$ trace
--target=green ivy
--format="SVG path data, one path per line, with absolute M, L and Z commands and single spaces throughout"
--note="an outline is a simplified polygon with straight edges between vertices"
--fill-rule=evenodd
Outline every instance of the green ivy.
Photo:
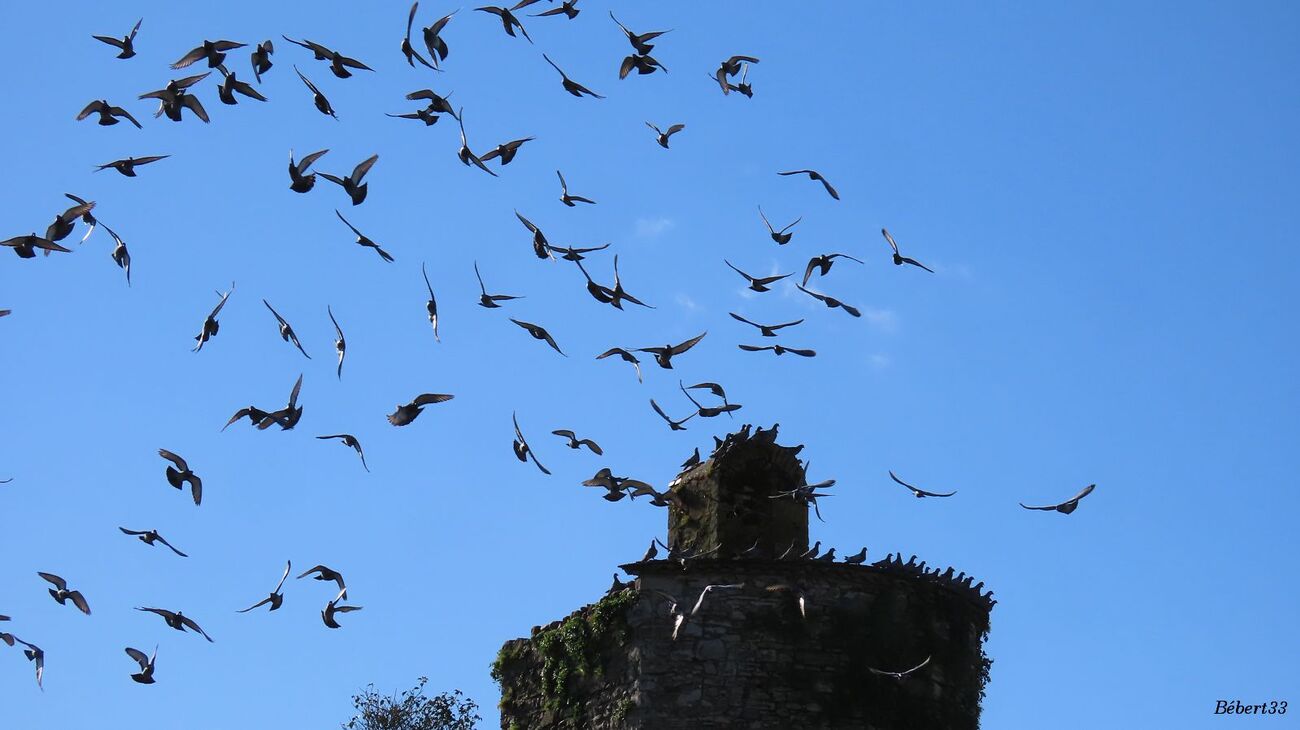
M 542 660 L 542 690 L 545 708 L 554 711 L 569 709 L 576 710 L 571 681 L 575 676 L 599 676 L 604 670 L 599 660 L 602 648 L 612 639 L 621 643 L 626 637 L 625 612 L 636 601 L 637 593 L 632 590 L 626 590 L 606 597 L 585 611 L 568 617 L 556 627 L 539 633 L 531 641 Z

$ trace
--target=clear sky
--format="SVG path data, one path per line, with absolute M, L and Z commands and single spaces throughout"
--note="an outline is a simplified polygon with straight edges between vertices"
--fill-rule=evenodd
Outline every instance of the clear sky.
M 601 596 L 617 563 L 636 560 L 667 517 L 641 500 L 611 504 L 578 484 L 602 466 L 663 486 L 691 450 L 744 423 L 780 424 L 783 443 L 805 443 L 813 479 L 839 479 L 812 536 L 841 551 L 902 552 L 973 574 L 994 590 L 986 728 L 1211 727 L 1216 699 L 1296 701 L 1296 630 L 1297 312 L 1300 14 L 1291 3 L 749 4 L 620 4 L 618 18 L 638 32 L 671 28 L 653 52 L 670 73 L 617 80 L 628 45 L 600 2 L 583 0 L 578 18 L 523 19 L 535 43 L 505 36 L 497 19 L 464 6 L 447 27 L 445 73 L 407 67 L 398 51 L 408 4 L 133 3 L 16 3 L 7 8 L 0 78 L 4 238 L 43 230 L 70 192 L 99 202 L 95 214 L 127 240 L 134 262 L 129 289 L 101 229 L 70 253 L 24 260 L 0 250 L 0 358 L 8 375 L 0 389 L 0 544 L 0 627 L 47 650 L 44 694 L 18 650 L 0 647 L 6 727 L 329 727 L 349 716 L 351 693 L 368 683 L 394 691 L 427 674 L 431 689 L 463 688 L 494 725 L 498 695 L 487 669 L 501 643 Z M 275 65 L 259 88 L 271 101 L 220 105 L 212 77 L 195 88 L 213 122 L 156 120 L 138 95 L 182 74 L 166 67 L 204 38 L 276 42 Z M 383 116 L 414 109 L 402 94 L 429 86 L 463 106 L 472 148 L 535 135 L 498 179 L 460 165 L 454 119 L 431 126 Z M 516 208 L 559 244 L 614 245 L 586 262 L 596 279 L 610 281 L 615 251 L 626 289 L 657 308 L 619 312 L 591 300 L 574 265 L 535 259 Z M 335 632 L 320 623 L 328 586 L 290 579 L 281 611 L 235 614 L 273 588 L 287 558 L 298 572 L 320 562 L 343 571 L 358 606 Z M 786 287 L 752 297 L 722 259 L 754 273 L 801 271 L 811 255 L 853 254 L 813 286 L 862 309 L 856 320 Z M 316 167 L 339 174 L 376 152 L 368 201 L 357 207 L 325 180 L 306 196 L 287 190 L 290 151 L 331 150 Z M 677 379 L 720 381 L 744 410 L 670 433 L 647 399 L 685 416 Z M 280 407 L 301 372 L 304 416 L 294 431 L 219 428 L 241 406 Z M 605 349 L 674 343 L 707 330 L 709 335 L 670 370 L 592 359 Z M 806 318 L 779 341 L 819 353 L 810 360 L 737 350 L 760 339 L 728 311 L 767 323 Z M 724 95 L 706 76 L 731 54 L 754 54 L 753 99 Z M 342 81 L 279 34 L 325 43 L 376 68 Z M 159 447 L 182 453 L 206 483 L 201 508 L 166 485 Z M 51 601 L 35 571 L 59 573 L 89 598 L 92 617 Z M 421 391 L 456 394 L 400 430 L 383 417 Z M 97 97 L 127 107 L 145 128 L 73 121 Z M 124 647 L 159 648 L 156 686 L 134 685 Z M 173 632 L 137 605 L 184 610 L 216 640 Z M 233 280 L 219 335 L 195 355 L 192 335 Z M 511 457 L 512 410 L 552 477 Z M 123 35 L 143 15 L 135 59 L 120 60 L 91 34 Z M 131 179 L 92 167 L 120 157 L 171 154 Z M 1016 502 L 1050 503 L 1099 484 L 1074 515 L 1023 511 Z M 192 557 L 183 559 L 120 534 L 117 527 L 155 528 Z M 420 264 L 426 261 L 442 315 L 440 344 L 426 322 Z M 496 311 L 477 307 L 476 259 L 491 290 L 526 296 Z M 334 207 L 396 257 L 391 265 L 353 244 Z M 960 490 L 951 500 L 917 500 L 888 480 L 887 469 L 928 488 Z M 937 274 L 891 265 L 881 226 Z M 265 297 L 295 326 L 312 360 L 279 340 Z M 606 100 L 567 96 L 542 51 Z M 570 357 L 561 357 L 507 321 L 511 316 L 545 325 Z M 330 304 L 351 346 L 341 382 L 334 374 Z M 802 215 L 789 246 L 773 244 L 756 212 L 759 204 L 779 226 Z M 316 112 L 295 63 L 331 98 L 339 122 Z M 815 182 L 774 173 L 806 166 L 822 171 L 843 196 L 833 202 Z M 564 449 L 557 427 L 597 439 L 606 457 Z M 372 473 L 344 446 L 312 437 L 347 430 L 361 439 Z M 560 205 L 555 169 L 597 206 Z M 643 123 L 688 125 L 663 150 Z M 456 6 L 424 1 L 417 22 L 424 26 Z M 227 63 L 251 81 L 247 48 Z

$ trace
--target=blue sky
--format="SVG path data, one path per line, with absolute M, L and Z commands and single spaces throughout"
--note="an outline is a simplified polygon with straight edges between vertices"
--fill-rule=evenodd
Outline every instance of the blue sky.
M 99 201 L 95 213 L 129 243 L 134 284 L 128 289 L 102 230 L 72 253 L 25 261 L 0 251 L 0 355 L 8 372 L 0 416 L 0 511 L 0 611 L 15 619 L 4 627 L 48 652 L 44 694 L 18 651 L 0 647 L 0 679 L 11 726 L 122 727 L 330 726 L 349 717 L 350 695 L 361 686 L 463 688 L 493 725 L 497 693 L 487 669 L 501 643 L 599 596 L 616 564 L 636 560 L 667 517 L 643 502 L 610 504 L 577 484 L 603 465 L 662 486 L 692 449 L 743 423 L 780 423 L 783 443 L 806 443 L 812 478 L 840 480 L 812 536 L 843 551 L 902 552 L 973 574 L 994 590 L 986 727 L 1210 726 L 1216 699 L 1295 700 L 1297 499 L 1296 251 L 1300 12 L 1284 3 L 829 5 L 796 13 L 789 4 L 665 3 L 614 8 L 636 32 L 672 28 L 653 53 L 670 73 L 617 80 L 628 45 L 600 2 L 582 3 L 578 19 L 523 19 L 536 44 L 505 36 L 496 19 L 465 6 L 448 26 L 446 73 L 407 68 L 398 51 L 408 5 L 326 2 L 304 9 L 235 0 L 218 4 L 20 4 L 10 8 L 0 83 L 5 237 L 43 230 L 70 192 Z M 275 65 L 260 87 L 270 103 L 219 104 L 211 78 L 195 89 L 213 122 L 155 120 L 140 95 L 181 74 L 166 66 L 204 38 L 276 42 Z M 592 301 L 575 266 L 535 259 L 516 208 L 560 244 L 613 244 L 626 288 L 657 308 L 619 312 Z M 428 86 L 463 106 L 472 148 L 535 135 L 498 179 L 459 165 L 454 119 L 430 127 L 382 116 L 414 108 L 401 95 Z M 856 320 L 783 288 L 751 298 L 724 258 L 753 273 L 800 271 L 811 255 L 852 253 L 814 286 L 864 310 Z M 343 571 L 358 606 L 335 632 L 319 622 L 328 587 L 290 579 L 281 611 L 234 614 L 272 589 L 287 558 L 298 572 L 320 562 Z M 340 174 L 377 152 L 368 201 L 357 208 L 325 180 L 309 195 L 290 193 L 284 167 L 288 151 L 330 150 L 316 168 Z M 686 414 L 676 379 L 721 381 L 743 411 L 671 434 L 646 401 Z M 219 429 L 240 406 L 279 407 L 302 372 L 304 419 L 292 432 Z M 678 341 L 710 333 L 669 372 L 646 362 L 644 385 L 624 363 L 592 360 L 601 350 Z M 806 318 L 779 341 L 818 350 L 814 360 L 739 352 L 754 333 L 727 312 L 766 322 Z M 723 95 L 705 76 L 730 54 L 755 54 L 754 99 Z M 376 68 L 342 81 L 279 34 L 326 43 Z M 166 486 L 159 447 L 182 453 L 206 482 L 201 508 Z M 405 429 L 390 428 L 383 416 L 422 391 L 456 394 Z M 35 571 L 59 573 L 90 599 L 92 617 L 52 603 Z M 123 647 L 158 643 L 158 685 L 135 686 Z M 73 121 L 96 97 L 127 107 L 146 128 Z M 230 281 L 237 282 L 216 338 L 194 355 L 192 335 Z M 216 641 L 173 632 L 133 606 L 183 609 Z M 1073 516 L 1025 512 L 1015 504 L 1061 500 L 1092 481 L 1099 486 Z M 511 458 L 513 410 L 552 478 Z M 90 34 L 122 35 L 143 15 L 136 58 L 122 61 Z M 442 315 L 440 345 L 425 322 L 420 262 L 427 263 Z M 128 179 L 92 166 L 148 153 L 173 155 Z M 492 290 L 527 297 L 494 311 L 476 307 L 475 260 Z M 346 331 L 350 350 L 341 382 L 334 377 L 328 303 Z M 572 428 L 601 442 L 605 458 L 565 450 L 551 429 Z M 881 226 L 937 274 L 890 265 Z M 191 558 L 145 547 L 116 529 L 156 528 Z M 396 257 L 392 265 L 353 244 L 334 207 Z M 543 52 L 607 100 L 565 95 Z M 508 322 L 511 316 L 545 325 L 570 356 L 564 359 Z M 279 340 L 264 297 L 295 326 L 312 360 Z M 804 217 L 788 247 L 767 239 L 756 206 L 778 223 Z M 886 470 L 957 497 L 919 502 L 888 480 Z M 327 93 L 341 120 L 316 113 L 294 63 Z M 361 438 L 372 474 L 343 446 L 311 437 L 346 430 Z M 843 195 L 836 203 L 815 183 L 775 172 L 819 168 Z M 555 169 L 597 206 L 560 205 Z M 643 123 L 688 125 L 663 151 Z M 423 2 L 418 22 L 427 24 L 456 6 Z M 591 256 L 593 277 L 612 279 L 610 257 Z M 251 80 L 245 48 L 227 63 Z

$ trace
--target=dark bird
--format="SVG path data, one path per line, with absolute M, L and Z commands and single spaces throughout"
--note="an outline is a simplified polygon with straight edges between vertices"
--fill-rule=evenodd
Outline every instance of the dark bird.
M 235 612 L 243 613 L 251 611 L 263 605 L 270 604 L 269 611 L 277 610 L 281 605 L 283 601 L 282 587 L 290 572 L 291 568 L 291 561 L 287 561 L 285 569 L 276 587 L 267 597 L 245 609 L 238 610 Z
M 696 411 L 684 418 L 679 420 L 675 420 L 669 417 L 651 397 L 650 402 L 654 411 L 667 423 L 672 431 L 679 431 L 686 430 L 682 424 L 689 420 L 697 415 Z
M 653 306 L 646 304 L 635 297 L 626 292 L 621 283 L 618 266 L 618 256 L 616 253 L 613 263 L 615 282 L 611 304 L 617 308 L 622 310 L 621 301 L 628 301 L 647 308 L 654 308 Z
M 419 416 L 425 406 L 440 403 L 451 400 L 455 396 L 448 394 L 438 394 L 426 393 L 418 396 L 408 404 L 396 406 L 395 412 L 387 416 L 389 422 L 394 426 L 404 426 L 409 424 Z
M 683 382 L 679 380 L 679 387 L 686 396 L 697 408 L 697 415 L 704 418 L 709 418 L 731 413 L 742 408 L 740 404 L 728 403 L 724 388 L 717 383 L 705 382 L 686 387 Z M 694 389 L 706 389 L 723 401 L 723 405 L 706 407 L 702 405 L 692 397 L 689 391 Z
M 234 105 L 238 103 L 234 94 L 238 93 L 246 97 L 265 102 L 267 99 L 251 85 L 237 79 L 236 74 L 227 70 L 223 66 L 219 68 L 223 75 L 223 79 L 218 88 L 219 99 L 225 104 Z
M 696 447 L 690 457 L 681 464 L 681 468 L 685 469 L 689 469 L 701 463 L 701 455 L 698 447 Z
M 783 176 L 806 174 L 812 180 L 821 182 L 825 189 L 832 198 L 839 200 L 840 196 L 832 186 L 821 174 L 814 170 L 805 169 L 797 170 L 776 173 Z
M 647 55 L 653 50 L 654 46 L 647 42 L 671 31 L 657 31 L 641 34 L 636 34 L 632 32 L 614 17 L 611 10 L 610 16 L 623 32 L 637 53 L 643 55 Z
M 182 484 L 189 483 L 193 500 L 196 506 L 201 505 L 202 493 L 202 480 L 190 468 L 185 460 L 178 455 L 165 449 L 159 449 L 159 456 L 173 463 L 167 467 L 165 472 L 168 483 L 176 489 L 182 489 Z
M 467 166 L 472 164 L 487 173 L 495 177 L 497 174 L 489 169 L 479 157 L 472 152 L 468 146 L 463 117 L 463 106 L 456 115 L 460 129 L 460 135 L 461 145 L 458 151 L 458 157 L 463 164 Z
M 766 587 L 765 590 L 770 593 L 786 597 L 795 603 L 799 611 L 801 617 L 806 620 L 807 616 L 806 612 L 807 606 L 806 592 L 801 587 L 787 584 L 774 584 Z
M 498 16 L 507 35 L 515 37 L 514 28 L 518 28 L 521 34 L 532 43 L 523 25 L 512 12 L 530 4 L 537 0 L 524 0 L 508 9 L 503 7 L 495 6 L 486 6 L 475 8 L 475 10 L 489 13 Z
M 600 99 L 604 99 L 605 97 L 594 92 L 586 88 L 586 87 L 571 80 L 559 66 L 557 65 L 544 53 L 543 57 L 562 77 L 562 85 L 565 90 L 576 97 L 580 97 L 585 94 Z
M 557 352 L 562 355 L 567 357 L 567 355 L 561 350 L 552 337 L 545 329 L 537 325 L 511 318 L 511 321 L 527 331 L 533 338 L 544 341 Z
M 606 595 L 614 595 L 632 587 L 632 583 L 625 583 L 618 578 L 618 573 L 613 573 L 613 582 L 611 586 L 607 591 Z
M 341 573 L 323 565 L 317 565 L 297 576 L 296 579 L 301 579 L 310 575 L 312 576 L 314 580 L 326 582 L 335 582 L 340 589 L 339 598 L 347 599 L 347 588 L 343 577 Z
M 857 565 L 865 562 L 867 555 L 867 548 L 863 547 L 859 552 L 853 555 L 844 557 L 843 563 Z
M 251 55 L 251 63 L 257 82 L 261 84 L 261 76 L 266 73 L 272 68 L 273 64 L 269 57 L 274 53 L 273 41 L 269 39 L 257 45 Z
M 338 601 L 346 597 L 346 591 L 343 591 L 340 595 L 328 603 L 325 609 L 322 610 L 321 614 L 323 622 L 328 628 L 335 629 L 342 628 L 335 619 L 335 613 L 347 613 L 362 610 L 362 606 L 343 605 L 339 605 Z
M 891 234 L 886 229 L 882 228 L 882 234 L 892 249 L 892 260 L 895 265 L 909 264 L 923 269 L 934 274 L 934 271 L 914 259 L 901 256 L 899 248 Z
M 83 219 L 96 206 L 94 201 L 80 202 L 56 215 L 55 219 L 47 228 L 44 238 L 50 241 L 57 242 L 67 237 L 74 229 L 78 219 Z M 73 201 L 81 201 L 73 196 Z M 46 256 L 51 249 L 46 248 Z
M 489 295 L 486 290 L 475 260 L 474 269 L 480 286 L 481 294 L 479 301 L 479 305 L 486 308 L 500 308 L 498 301 L 507 301 L 524 297 L 509 295 Z
M 593 453 L 597 455 L 603 455 L 603 451 L 597 443 L 590 439 L 578 439 L 574 431 L 566 429 L 552 430 L 553 434 L 559 436 L 568 440 L 568 447 L 577 451 L 580 447 L 585 446 Z
M 622 348 L 614 347 L 599 355 L 594 359 L 602 359 L 616 355 L 620 357 L 620 359 L 633 365 L 636 371 L 638 382 L 643 382 L 641 370 L 639 366 L 640 361 L 629 351 Z
M 607 243 L 599 246 L 586 248 L 572 247 L 563 247 L 548 245 L 548 249 L 553 253 L 560 253 L 562 259 L 577 263 L 585 259 L 584 254 L 608 249 L 611 244 Z
M 570 20 L 574 19 L 581 11 L 576 6 L 579 0 L 563 0 L 562 5 L 530 17 L 546 17 L 555 16 L 563 14 Z
M 495 149 L 489 151 L 481 156 L 480 160 L 484 162 L 500 157 L 502 167 L 508 164 L 515 158 L 519 148 L 525 143 L 534 140 L 533 136 L 520 139 L 514 140 L 498 145 Z
M 676 133 L 681 131 L 685 128 L 685 124 L 680 123 L 671 125 L 666 132 L 661 130 L 653 123 L 647 121 L 646 125 L 656 133 L 657 137 L 657 143 L 665 149 L 669 149 L 669 138 Z
M 393 262 L 394 258 L 375 242 L 363 234 L 336 210 L 336 214 L 343 223 L 353 232 L 356 237 L 355 243 L 360 246 L 374 249 L 379 256 L 386 262 Z
M 42 682 L 43 676 L 45 652 L 39 647 L 23 640 L 11 634 L 5 633 L 0 633 L 0 638 L 7 644 L 11 646 L 16 642 L 26 647 L 23 651 L 27 659 L 35 663 L 35 675 L 38 686 L 43 690 Z
M 899 479 L 891 470 L 889 475 L 893 481 L 909 489 L 917 498 L 932 497 L 949 497 L 954 495 L 956 491 L 945 493 L 938 493 L 926 491 L 918 488 Z
M 90 615 L 91 611 L 86 600 L 80 591 L 74 590 L 68 590 L 66 581 L 58 575 L 42 572 L 37 572 L 41 578 L 55 586 L 53 589 L 48 589 L 49 594 L 61 605 L 66 605 L 66 600 L 71 600 L 74 606 L 84 614 Z
M 157 650 L 157 645 L 152 656 L 145 655 L 142 651 L 129 647 L 125 647 L 125 653 L 139 664 L 140 668 L 140 672 L 129 675 L 133 681 L 143 684 L 151 684 L 155 683 L 153 676 L 155 668 L 155 662 Z
M 438 316 L 436 299 L 427 275 L 424 262 L 422 262 L 422 273 L 428 292 L 429 297 L 426 303 L 426 310 L 429 322 L 432 326 L 436 341 L 440 343 L 440 338 L 438 330 Z
M 732 318 L 736 320 L 758 328 L 762 337 L 777 337 L 776 330 L 797 325 L 803 322 L 803 319 L 790 322 L 773 325 L 763 325 L 749 320 L 735 313 L 729 313 Z
M 182 111 L 187 108 L 205 123 L 211 122 L 209 116 L 198 98 L 188 93 L 189 88 L 206 78 L 210 72 L 172 80 L 162 89 L 141 94 L 138 99 L 156 99 L 160 101 L 159 108 L 154 114 L 155 118 L 164 115 L 175 123 L 183 120 Z
M 96 100 L 91 102 L 77 115 L 76 120 L 80 122 L 92 114 L 99 114 L 98 124 L 102 126 L 109 126 L 119 123 L 119 118 L 125 118 L 138 128 L 142 128 L 139 122 L 125 109 L 110 104 L 105 100 Z
M 437 113 L 427 108 L 415 111 L 417 112 L 397 114 L 386 113 L 386 116 L 396 118 L 418 120 L 422 122 L 427 126 L 431 126 L 435 124 L 439 121 L 440 117 Z
M 115 58 L 122 59 L 129 59 L 136 55 L 133 42 L 140 28 L 142 21 L 142 17 L 137 22 L 130 33 L 120 39 L 110 36 L 92 35 L 93 38 L 107 44 L 117 48 L 121 51 Z
M 449 49 L 444 39 L 441 38 L 440 34 L 457 10 L 442 17 L 430 26 L 422 29 L 422 37 L 435 70 L 440 67 L 440 62 L 445 60 L 449 53 Z
M 331 435 L 316 436 L 317 439 L 340 439 L 343 445 L 353 449 L 359 456 L 366 471 L 369 472 L 364 453 L 360 444 L 356 437 L 350 434 L 335 434 Z
M 28 235 L 15 237 L 4 241 L 0 241 L 0 246 L 10 246 L 20 258 L 35 258 L 34 250 L 39 248 L 45 251 L 70 252 L 70 250 L 50 240 L 37 236 L 34 232 Z
M 551 254 L 549 243 L 541 230 L 530 221 L 515 210 L 515 214 L 525 228 L 533 234 L 533 245 L 535 255 L 540 259 L 554 258 Z
M 726 79 L 729 76 L 734 76 L 741 72 L 742 63 L 759 63 L 759 59 L 747 56 L 737 55 L 729 58 L 721 63 L 719 69 L 715 73 L 715 77 L 725 95 L 729 93 L 731 89 Z
M 890 677 L 895 680 L 901 680 L 926 666 L 930 661 L 932 657 L 928 656 L 921 663 L 909 669 L 899 672 L 886 671 L 877 669 L 873 667 L 867 666 L 867 669 L 874 675 Z
M 263 299 L 264 304 L 271 312 L 277 320 L 279 334 L 283 341 L 291 343 L 306 357 L 310 360 L 310 355 L 307 354 L 302 346 L 298 337 L 289 323 L 271 306 L 267 300 Z
M 630 74 L 632 70 L 636 70 L 639 75 L 645 75 L 653 73 L 657 70 L 661 70 L 667 74 L 667 69 L 656 59 L 648 55 L 644 55 L 633 54 L 625 57 L 620 65 L 619 74 L 620 81 L 624 79 Z
M 408 22 L 405 35 L 401 44 L 401 51 L 410 66 L 413 67 L 416 59 L 423 65 L 433 70 L 438 70 L 423 57 L 418 52 L 411 43 L 411 33 L 414 21 L 418 8 L 418 1 L 412 4 L 408 14 Z
M 839 258 L 844 258 L 862 264 L 864 262 L 846 254 L 838 253 L 833 253 L 829 254 L 823 254 L 810 259 L 805 270 L 802 285 L 805 287 L 814 271 L 818 272 L 820 276 L 826 276 L 833 265 L 834 259 Z
M 135 536 L 142 542 L 147 545 L 152 546 L 158 541 L 167 547 L 180 557 L 188 557 L 187 554 L 179 550 L 172 545 L 155 530 L 140 531 L 119 527 L 119 530 L 123 533 L 130 536 Z
M 153 613 L 162 617 L 167 625 L 171 628 L 183 632 L 187 629 L 191 630 L 200 634 L 211 643 L 214 640 L 191 618 L 184 616 L 182 612 L 175 612 L 163 609 L 146 607 L 137 607 L 136 610 Z
M 1023 508 L 1031 510 L 1056 511 L 1065 514 L 1070 514 L 1076 510 L 1079 504 L 1080 500 L 1089 495 L 1095 488 L 1096 484 L 1090 484 L 1084 488 L 1072 498 L 1058 504 L 1045 506 L 1030 506 L 1019 503 Z
M 324 172 L 319 173 L 320 177 L 340 185 L 349 196 L 353 206 L 361 204 L 366 198 L 368 190 L 368 183 L 361 182 L 378 159 L 379 155 L 375 154 L 355 166 L 351 174 L 343 178 Z
M 562 195 L 560 199 L 563 204 L 569 207 L 574 207 L 579 202 L 591 204 L 595 204 L 595 201 L 589 199 L 584 197 L 572 195 L 568 192 L 567 184 L 561 172 L 557 169 L 557 175 L 561 183 L 562 189 Z
M 279 424 L 282 430 L 292 430 L 300 420 L 304 409 L 296 404 L 302 387 L 303 375 L 299 375 L 293 387 L 286 408 L 275 411 L 268 412 L 257 425 L 258 430 L 264 430 L 275 424 Z
M 313 94 L 313 102 L 316 108 L 322 113 L 330 116 L 337 120 L 338 118 L 328 99 L 319 90 L 295 65 L 294 68 L 296 73 Z
M 345 56 L 337 51 L 328 48 L 320 44 L 306 39 L 299 41 L 281 35 L 285 40 L 313 52 L 315 60 L 329 61 L 331 72 L 340 79 L 345 79 L 353 76 L 348 69 L 352 69 L 374 71 L 369 67 L 356 59 Z
M 269 413 L 252 405 L 240 409 L 232 416 L 221 430 L 224 431 L 231 425 L 244 418 L 248 418 L 251 426 L 256 426 L 269 416 Z
M 290 190 L 300 193 L 305 193 L 311 190 L 316 182 L 316 174 L 307 172 L 314 162 L 330 150 L 324 149 L 305 156 L 302 160 L 295 163 L 293 151 L 290 152 L 288 169 L 291 180 Z
M 725 89 L 724 94 L 731 91 L 737 92 L 748 98 L 752 98 L 753 94 L 752 86 L 747 81 L 747 77 L 749 66 L 747 63 L 741 63 L 740 81 L 736 84 L 724 81 Z M 717 81 L 716 76 L 708 76 L 711 81 Z
M 327 312 L 336 331 L 335 347 L 337 354 L 337 376 L 341 381 L 341 372 L 345 358 L 347 345 L 343 331 L 332 313 L 332 309 L 327 304 Z
M 858 309 L 850 305 L 844 303 L 830 296 L 814 292 L 805 288 L 801 285 L 796 285 L 799 290 L 826 304 L 829 309 L 841 308 L 847 313 L 854 317 L 860 317 L 861 313 Z
M 136 177 L 135 167 L 141 165 L 152 163 L 170 157 L 170 155 L 159 155 L 155 156 L 147 156 L 139 158 L 130 157 L 113 161 L 105 164 L 96 166 L 96 172 L 108 169 L 114 169 L 124 176 L 131 177 Z
M 448 100 L 451 94 L 444 96 L 438 94 L 430 89 L 421 89 L 407 94 L 405 99 L 415 101 L 428 101 L 427 110 L 434 113 L 445 113 L 459 119 L 459 113 L 451 107 Z
M 724 262 L 731 268 L 751 283 L 747 289 L 760 293 L 770 291 L 767 285 L 788 277 L 792 274 L 777 275 L 766 277 L 754 277 L 739 269 L 724 259 Z
M 652 353 L 661 368 L 672 369 L 671 357 L 685 353 L 693 347 L 707 335 L 707 331 L 697 336 L 676 345 L 667 345 L 660 347 L 638 348 L 634 351 Z
M 515 433 L 515 437 L 512 443 L 513 451 L 518 460 L 525 463 L 531 458 L 533 462 L 539 469 L 543 473 L 547 475 L 552 473 L 538 461 L 534 452 L 529 445 L 522 433 L 517 420 L 517 414 L 512 412 L 512 419 Z
M 769 350 L 773 351 L 777 356 L 787 353 L 793 354 L 805 357 L 815 357 L 816 351 L 809 349 L 798 349 L 785 347 L 778 344 L 767 346 L 758 346 L 742 344 L 738 347 L 744 351 L 755 352 Z
M 194 338 L 197 342 L 194 352 L 200 351 L 205 343 L 210 339 L 218 334 L 219 330 L 219 323 L 216 318 L 226 303 L 234 288 L 234 282 L 232 282 L 231 290 L 222 295 L 219 302 L 205 319 L 201 332 Z
M 96 218 L 93 213 L 94 203 L 83 199 L 75 195 L 69 193 L 65 193 L 65 197 L 73 201 L 79 206 L 83 207 L 84 211 L 81 216 L 81 221 L 87 225 L 87 230 L 80 242 L 84 243 L 94 231 L 98 223 Z
M 793 227 L 801 221 L 801 217 L 777 231 L 768 220 L 762 210 L 761 205 L 758 208 L 761 217 L 766 226 L 773 241 L 780 245 L 786 245 L 792 238 L 793 234 L 788 232 Z
M 201 45 L 189 51 L 176 62 L 171 65 L 172 70 L 185 68 L 200 60 L 206 59 L 210 68 L 215 68 L 223 64 L 228 51 L 247 46 L 244 44 L 226 40 L 212 41 L 204 40 Z

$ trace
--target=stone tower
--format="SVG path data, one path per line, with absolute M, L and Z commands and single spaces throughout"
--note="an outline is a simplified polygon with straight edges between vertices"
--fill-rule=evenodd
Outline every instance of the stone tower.
M 952 730 L 976 729 L 990 662 L 982 651 L 994 600 L 968 577 L 892 556 L 872 563 L 829 562 L 807 558 L 809 504 L 797 488 L 807 486 L 798 448 L 776 445 L 776 431 L 745 427 L 720 442 L 709 458 L 687 468 L 668 487 L 669 554 L 620 567 L 637 580 L 599 601 L 503 646 L 492 671 L 502 690 L 502 728 L 642 728 L 658 730 L 837 728 Z

